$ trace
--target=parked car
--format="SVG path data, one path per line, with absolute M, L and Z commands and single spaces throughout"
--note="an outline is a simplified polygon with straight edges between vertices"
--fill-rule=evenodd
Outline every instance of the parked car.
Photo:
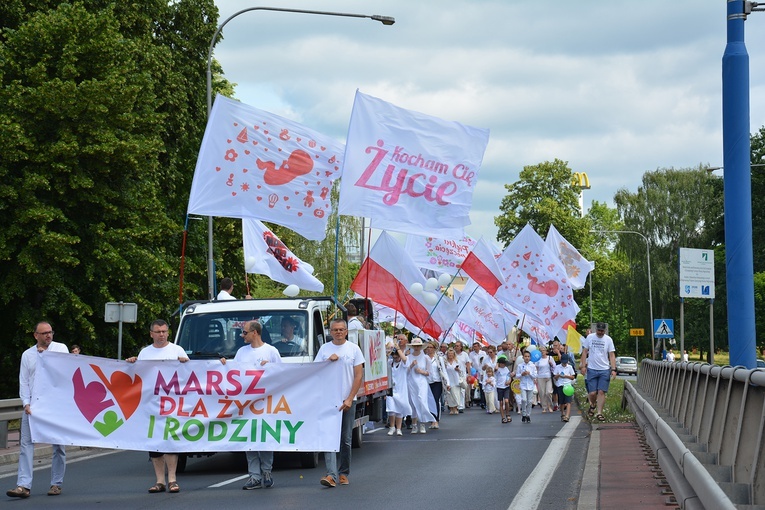
M 756 359 L 756 368 L 765 368 L 765 360 L 760 359 Z
M 636 358 L 630 357 L 621 356 L 616 358 L 616 370 L 617 374 L 632 374 L 636 375 L 638 370 L 638 364 Z

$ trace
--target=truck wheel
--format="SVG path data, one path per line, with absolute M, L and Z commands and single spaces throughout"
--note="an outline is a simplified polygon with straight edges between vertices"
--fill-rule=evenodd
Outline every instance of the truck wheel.
M 306 453 L 300 453 L 300 463 L 302 468 L 307 469 L 312 469 L 317 467 L 319 462 L 319 452 L 308 452 Z
M 363 425 L 354 428 L 352 434 L 352 448 L 361 448 L 363 443 Z
M 178 456 L 176 471 L 178 473 L 182 473 L 185 471 L 187 463 L 187 455 L 183 453 L 179 453 Z

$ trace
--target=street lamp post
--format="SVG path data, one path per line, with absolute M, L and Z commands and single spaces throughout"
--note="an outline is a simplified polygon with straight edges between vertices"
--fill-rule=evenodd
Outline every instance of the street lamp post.
M 592 233 L 616 233 L 635 234 L 640 236 L 645 241 L 646 247 L 646 252 L 647 264 L 649 303 L 650 318 L 651 346 L 652 352 L 655 347 L 654 342 L 655 342 L 653 324 L 653 317 L 652 292 L 650 255 L 649 241 L 647 237 L 641 233 L 636 231 L 618 230 L 598 230 L 600 231 L 591 230 Z
M 211 67 L 213 50 L 217 39 L 224 26 L 233 19 L 242 14 L 247 12 L 260 10 L 265 11 L 296 13 L 341 17 L 362 18 L 370 19 L 381 23 L 387 26 L 395 24 L 395 18 L 387 16 L 325 11 L 270 7 L 249 7 L 236 12 L 223 21 L 217 28 L 211 40 L 207 56 L 206 81 L 207 91 L 207 119 L 210 115 L 212 106 L 212 74 Z M 215 294 L 213 247 L 213 216 L 208 216 L 208 275 L 209 299 L 212 299 Z

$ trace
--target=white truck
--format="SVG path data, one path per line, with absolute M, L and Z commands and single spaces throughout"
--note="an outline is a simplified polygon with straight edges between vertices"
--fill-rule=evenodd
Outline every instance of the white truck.
M 191 359 L 233 359 L 238 349 L 244 345 L 241 333 L 246 321 L 257 320 L 263 325 L 262 336 L 264 341 L 276 347 L 285 363 L 311 363 L 323 343 L 330 340 L 326 318 L 332 313 L 345 318 L 345 308 L 330 297 L 298 297 L 292 298 L 231 300 L 192 302 L 182 310 L 176 336 L 175 343 L 183 347 Z M 382 421 L 385 399 L 390 387 L 386 360 L 384 332 L 376 330 L 350 331 L 348 338 L 360 346 L 365 357 L 365 377 L 357 399 L 353 439 L 353 447 L 360 447 L 363 441 L 363 425 L 369 421 Z M 303 452 L 299 454 L 302 468 L 314 468 L 318 463 L 318 452 Z M 189 453 L 179 455 L 178 471 L 183 472 L 188 456 L 206 456 L 210 453 Z

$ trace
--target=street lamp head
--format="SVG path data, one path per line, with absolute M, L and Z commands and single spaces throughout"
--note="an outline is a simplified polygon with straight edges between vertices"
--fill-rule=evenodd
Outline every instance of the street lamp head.
M 395 19 L 394 17 L 379 15 L 373 15 L 372 14 L 371 19 L 381 22 L 384 25 L 389 26 L 394 24 L 395 23 Z

